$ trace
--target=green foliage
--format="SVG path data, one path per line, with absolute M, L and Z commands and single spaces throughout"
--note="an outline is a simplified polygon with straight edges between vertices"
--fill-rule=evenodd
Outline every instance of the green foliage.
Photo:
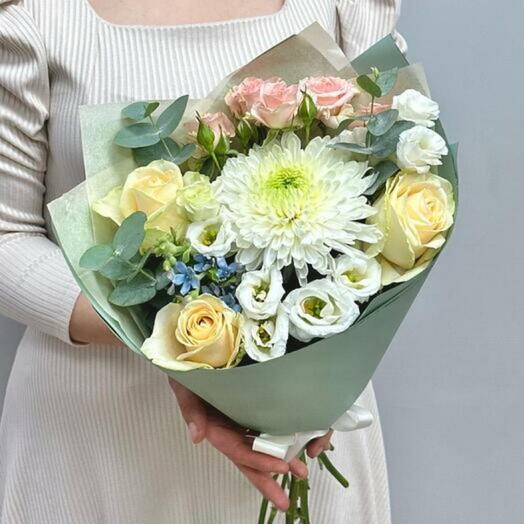
M 151 163 L 152 161 L 161 159 L 173 162 L 179 165 L 186 161 L 195 151 L 196 148 L 194 144 L 187 144 L 181 147 L 171 138 L 167 137 L 156 144 L 146 147 L 133 149 L 133 155 L 136 163 L 140 166 L 145 166 Z
M 380 158 L 385 158 L 395 152 L 396 150 L 400 135 L 405 131 L 411 128 L 415 125 L 413 122 L 401 121 L 395 123 L 386 133 L 376 139 L 371 146 L 372 154 Z
M 94 271 L 98 271 L 109 261 L 113 254 L 113 250 L 112 246 L 108 245 L 95 245 L 86 251 L 82 256 L 79 262 L 80 267 L 90 270 Z
M 127 148 L 136 148 L 150 146 L 158 143 L 160 140 L 159 132 L 157 130 L 151 123 L 144 122 L 142 123 L 135 123 L 120 130 L 115 137 L 114 141 L 116 145 Z
M 125 107 L 122 111 L 122 116 L 128 118 L 137 122 L 142 120 L 150 116 L 159 106 L 159 102 L 154 102 L 140 101 L 131 104 Z
M 157 126 L 160 138 L 165 138 L 172 134 L 179 124 L 186 109 L 189 97 L 187 94 L 178 98 L 162 112 L 157 121 Z
M 339 142 L 328 146 L 334 149 L 338 149 L 361 154 L 368 155 L 372 155 L 373 151 L 371 147 L 363 146 L 358 144 L 350 143 Z
M 369 120 L 367 126 L 369 132 L 373 135 L 378 137 L 383 135 L 390 130 L 397 120 L 399 114 L 397 110 L 391 109 L 377 114 L 372 116 Z
M 128 307 L 145 303 L 154 298 L 156 294 L 156 280 L 150 271 L 142 271 L 129 281 L 120 281 L 110 295 L 109 300 L 112 304 L 123 307 Z
M 382 96 L 382 91 L 378 84 L 367 75 L 361 75 L 357 78 L 357 82 L 359 86 L 373 97 L 378 98 Z
M 144 212 L 135 212 L 125 219 L 119 228 L 113 240 L 113 248 L 116 254 L 125 260 L 128 260 L 137 254 L 145 236 L 144 228 L 147 217 Z
M 371 175 L 374 179 L 373 184 L 366 190 L 364 194 L 368 196 L 373 195 L 380 190 L 387 180 L 387 179 L 395 174 L 399 171 L 399 167 L 393 162 L 389 160 L 385 160 L 373 167 L 373 174 Z
M 103 267 L 98 270 L 100 274 L 111 280 L 124 280 L 128 278 L 133 274 L 135 270 L 135 266 L 130 262 L 121 258 L 118 254 L 114 254 L 109 260 Z
M 385 96 L 391 92 L 395 85 L 397 81 L 398 75 L 398 68 L 393 68 L 393 69 L 379 73 L 376 79 L 376 83 L 381 91 L 381 96 Z

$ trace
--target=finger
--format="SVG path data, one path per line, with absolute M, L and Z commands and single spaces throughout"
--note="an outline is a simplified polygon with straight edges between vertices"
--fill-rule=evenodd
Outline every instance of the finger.
M 170 378 L 169 383 L 175 394 L 183 417 L 187 424 L 192 441 L 196 444 L 201 442 L 206 437 L 207 423 L 207 419 L 206 406 L 203 400 L 181 384 Z
M 286 461 L 251 450 L 252 440 L 245 437 L 243 432 L 226 425 L 222 425 L 214 421 L 208 424 L 207 438 L 212 445 L 236 464 L 248 467 L 261 472 L 285 474 L 289 472 L 290 467 Z
M 321 452 L 326 451 L 330 449 L 330 441 L 334 430 L 330 430 L 325 436 L 315 439 L 310 442 L 307 447 L 307 453 L 310 458 L 316 458 Z
M 287 495 L 275 479 L 274 480 L 270 474 L 257 471 L 245 466 L 237 466 L 239 469 L 254 486 L 258 489 L 260 493 L 274 505 L 278 509 L 284 513 L 289 507 L 289 499 Z
M 294 475 L 302 479 L 307 479 L 308 475 L 308 469 L 306 464 L 302 460 L 298 458 L 294 458 L 289 462 L 290 472 Z

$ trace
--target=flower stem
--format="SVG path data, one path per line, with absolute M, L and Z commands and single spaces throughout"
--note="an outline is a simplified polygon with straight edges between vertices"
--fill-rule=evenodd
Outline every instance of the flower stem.
M 336 468 L 332 463 L 327 456 L 325 452 L 322 452 L 318 457 L 318 459 L 339 483 L 345 488 L 349 487 L 349 482 Z
M 264 498 L 261 505 L 258 520 L 258 524 L 265 524 L 266 520 L 266 516 L 269 502 L 268 499 Z
M 299 481 L 296 477 L 292 475 L 289 494 L 290 504 L 288 512 L 286 514 L 286 524 L 292 524 L 295 522 L 297 515 L 297 506 L 299 494 Z
M 299 491 L 301 518 L 303 524 L 310 524 L 309 507 L 308 497 L 309 487 L 309 483 L 307 479 L 299 481 Z M 299 458 L 307 465 L 307 460 L 304 451 Z
M 216 155 L 214 151 L 210 153 L 211 158 L 212 158 L 215 165 L 219 172 L 220 172 L 221 168 L 220 164 Z

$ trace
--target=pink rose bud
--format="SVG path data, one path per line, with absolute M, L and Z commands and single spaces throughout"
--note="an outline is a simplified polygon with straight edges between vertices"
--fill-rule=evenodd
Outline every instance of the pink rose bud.
M 223 112 L 218 112 L 216 113 L 208 113 L 201 115 L 200 120 L 212 130 L 214 134 L 214 142 L 215 148 L 219 141 L 221 134 L 228 138 L 235 136 L 235 127 L 228 117 Z M 183 125 L 187 131 L 190 137 L 196 140 L 199 125 L 199 121 L 196 119 Z
M 294 85 L 288 86 L 282 79 L 269 79 L 262 84 L 258 101 L 253 106 L 250 112 L 252 117 L 259 123 L 269 128 L 278 129 L 282 129 L 291 126 L 298 109 L 300 100 L 299 99 L 298 85 Z
M 336 77 L 311 77 L 303 79 L 300 83 L 300 89 L 306 91 L 312 98 L 318 109 L 318 118 L 329 127 L 337 128 L 340 122 L 338 117 L 346 117 L 354 112 L 349 103 L 358 92 L 355 86 L 350 81 Z
M 260 89 L 263 82 L 261 79 L 254 77 L 248 77 L 242 81 L 239 85 L 232 87 L 225 96 L 225 101 L 234 116 L 240 119 L 250 112 L 253 105 L 258 99 L 260 94 Z

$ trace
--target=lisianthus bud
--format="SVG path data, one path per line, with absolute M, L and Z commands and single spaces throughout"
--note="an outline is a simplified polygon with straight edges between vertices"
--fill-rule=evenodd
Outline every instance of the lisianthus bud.
M 304 96 L 300 105 L 298 113 L 300 117 L 306 126 L 310 125 L 316 117 L 317 113 L 317 108 L 315 103 L 312 98 L 308 93 L 304 92 Z
M 210 153 L 214 152 L 214 147 L 215 135 L 212 129 L 200 118 L 197 134 L 197 141 L 200 146 L 206 151 Z

